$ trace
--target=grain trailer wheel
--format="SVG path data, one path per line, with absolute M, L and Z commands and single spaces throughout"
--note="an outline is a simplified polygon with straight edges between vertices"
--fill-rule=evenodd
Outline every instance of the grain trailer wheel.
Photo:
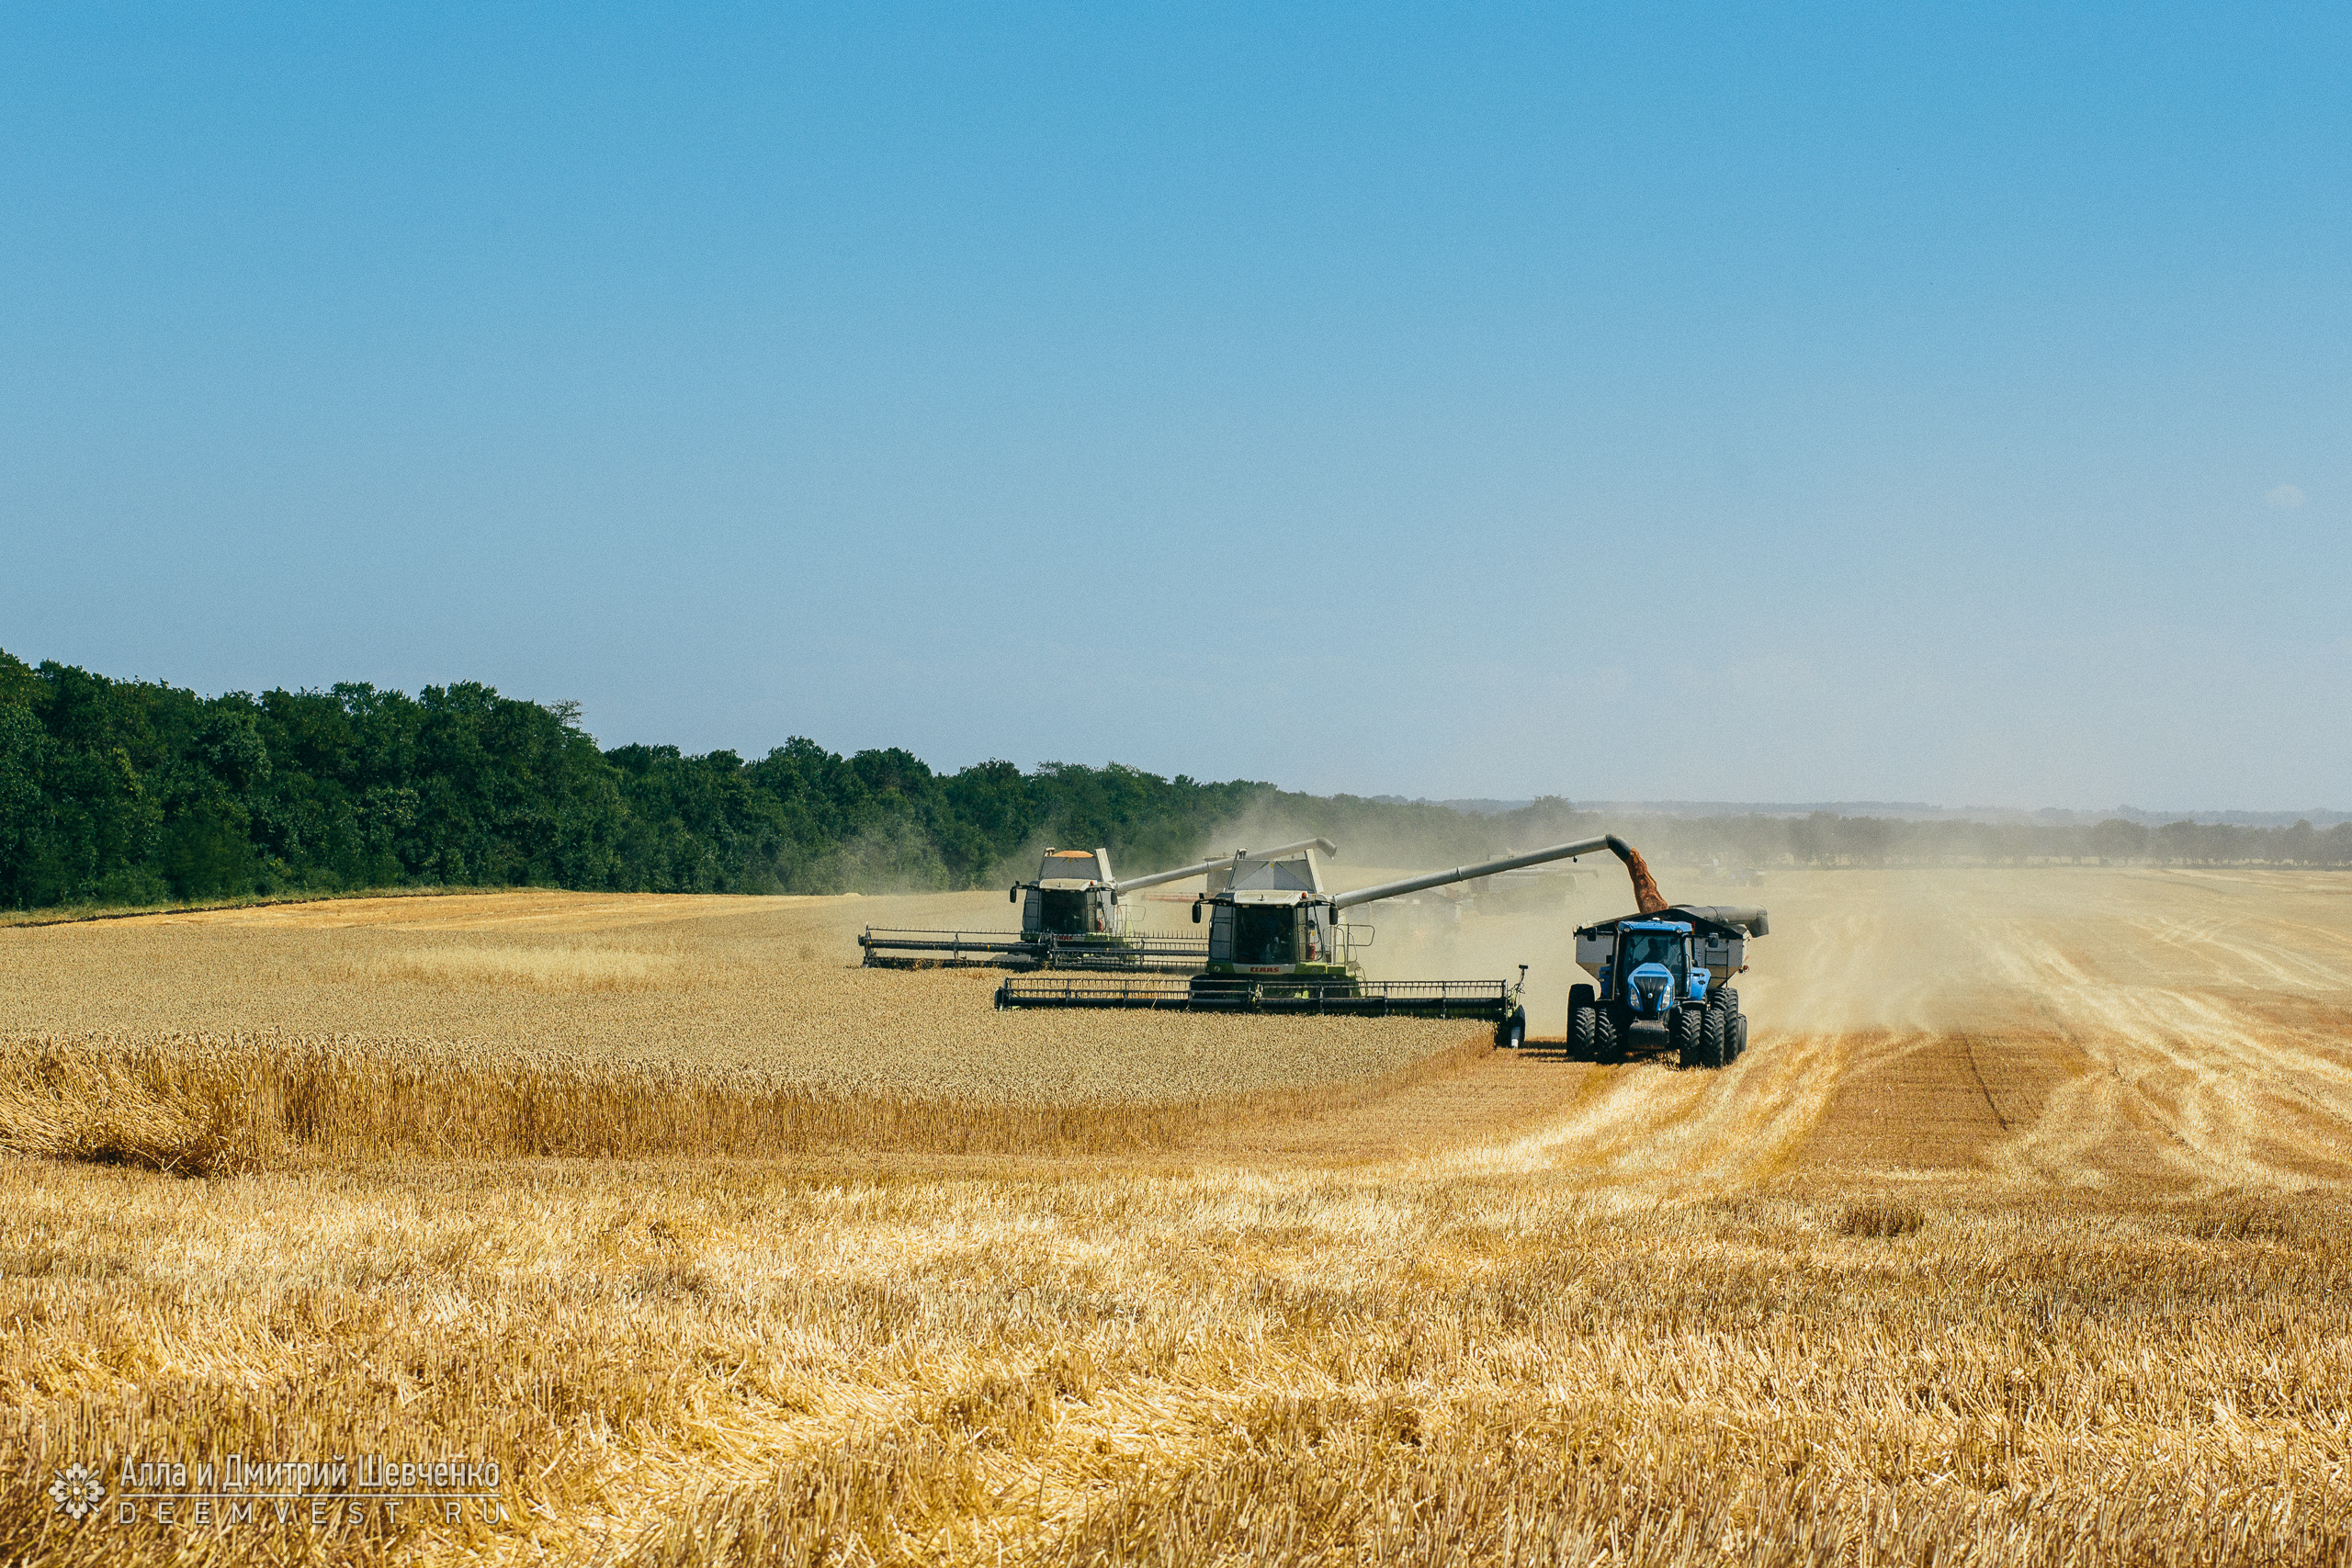
M 1686 1007 L 1677 1009 L 1670 1017 L 1670 1027 L 1672 1037 L 1678 1048 L 1680 1066 L 1688 1068 L 1702 1065 L 1700 1020 L 1702 1010 Z
M 1731 1037 L 1735 1032 L 1729 1022 L 1730 1015 L 1722 1010 L 1709 1009 L 1704 1011 L 1701 1027 L 1698 1052 L 1700 1066 L 1711 1069 L 1719 1069 L 1727 1065 L 1731 1053 Z
M 1496 1042 L 1498 1048 L 1516 1051 L 1525 1044 L 1527 1026 L 1526 1016 L 1523 1009 L 1517 1009 L 1498 1026 Z
M 1733 1055 L 1735 1059 L 1747 1049 L 1749 1042 L 1749 1021 L 1746 1015 L 1740 1014 L 1733 1017 Z

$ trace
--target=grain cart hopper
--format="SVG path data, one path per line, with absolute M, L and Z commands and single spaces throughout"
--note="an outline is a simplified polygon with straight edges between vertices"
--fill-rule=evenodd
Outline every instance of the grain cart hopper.
M 1636 866 L 1639 859 L 1622 840 L 1607 835 L 1338 894 L 1326 892 L 1312 849 L 1295 858 L 1268 858 L 1233 871 L 1223 886 L 1205 891 L 1193 906 L 1193 919 L 1209 927 L 1204 970 L 1188 979 L 1009 978 L 997 988 L 998 1007 L 1091 1007 L 1412 1015 L 1491 1019 L 1498 1043 L 1517 1046 L 1526 1036 L 1520 983 L 1467 981 L 1366 982 L 1351 951 L 1371 941 L 1370 930 L 1341 923 L 1348 908 L 1430 888 L 1607 849 Z
M 1023 908 L 1020 931 L 917 931 L 868 928 L 859 938 L 865 967 L 989 966 L 1018 968 L 1094 968 L 1193 971 L 1207 960 L 1204 940 L 1132 932 L 1121 895 L 1191 876 L 1217 874 L 1248 857 L 1249 852 L 1121 881 L 1113 881 L 1107 850 L 1072 851 L 1047 848 L 1035 880 L 1012 885 L 1008 898 Z M 1313 839 L 1265 852 L 1278 855 L 1317 845 L 1335 853 L 1327 840 Z
M 1665 906 L 1582 928 L 1576 932 L 1577 964 L 1594 976 L 1597 984 L 1572 987 L 1567 1013 L 1567 1050 L 1572 1058 L 1615 1061 L 1641 1025 L 1662 1025 L 1686 1067 L 1719 1068 L 1736 1059 L 1747 1044 L 1748 1023 L 1728 982 L 1745 968 L 1747 941 L 1769 934 L 1765 909 L 1720 906 Z

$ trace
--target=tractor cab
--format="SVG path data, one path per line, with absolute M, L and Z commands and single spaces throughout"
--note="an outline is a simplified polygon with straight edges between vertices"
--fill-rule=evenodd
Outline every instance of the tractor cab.
M 1605 989 L 1615 977 L 1625 1006 L 1634 1018 L 1649 1021 L 1662 1021 L 1679 1005 L 1703 1006 L 1710 976 L 1705 965 L 1692 965 L 1692 926 L 1664 920 L 1620 921 L 1614 962 L 1603 967 L 1600 977 Z

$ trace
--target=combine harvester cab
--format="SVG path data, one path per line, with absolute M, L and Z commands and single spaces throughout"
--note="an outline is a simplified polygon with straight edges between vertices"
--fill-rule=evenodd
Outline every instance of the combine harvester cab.
M 1272 852 L 1236 863 L 1210 883 L 1193 907 L 1193 919 L 1209 927 L 1206 962 L 1190 980 L 1044 978 L 1006 980 L 997 990 L 998 1007 L 1134 1008 L 1478 1018 L 1494 1021 L 1498 1043 L 1510 1048 L 1524 1043 L 1526 1024 L 1521 981 L 1366 981 L 1352 951 L 1372 942 L 1372 931 L 1344 922 L 1344 912 L 1359 906 L 1604 850 L 1631 858 L 1631 848 L 1612 835 L 1606 835 L 1334 895 L 1325 890 L 1315 851 L 1329 845 L 1306 846 L 1294 858 Z
M 1061 968 L 1193 972 L 1207 962 L 1208 943 L 1203 939 L 1132 931 L 1123 895 L 1187 877 L 1216 874 L 1233 863 L 1223 858 L 1120 881 L 1113 880 L 1107 850 L 1073 851 L 1047 848 L 1035 880 L 1012 885 L 1008 900 L 1022 907 L 1021 927 L 1016 931 L 867 930 L 858 938 L 866 967 L 989 966 L 1023 969 Z M 1304 843 L 1283 846 L 1278 854 L 1307 847 Z
M 1317 982 L 1350 979 L 1360 973 L 1347 948 L 1360 936 L 1342 926 L 1322 884 L 1317 848 L 1332 852 L 1328 841 L 1299 847 L 1295 857 L 1237 858 L 1210 873 L 1204 894 L 1193 906 L 1193 920 L 1207 925 L 1206 963 L 1194 987 L 1211 988 L 1250 976 L 1280 977 Z
M 1067 944 L 1073 957 L 1111 948 L 1123 933 L 1110 880 L 1107 850 L 1070 851 L 1046 848 L 1035 880 L 1012 886 L 1009 899 L 1021 907 L 1020 929 L 968 931 L 868 929 L 859 937 L 865 966 L 905 968 L 988 966 L 1029 968 L 1053 964 Z
M 1117 933 L 1122 924 L 1105 848 L 1090 852 L 1046 849 L 1035 881 L 1012 886 L 1009 899 L 1022 904 L 1022 931 L 1024 938 L 1099 938 Z
M 1621 1059 L 1637 1026 L 1662 1026 L 1686 1067 L 1720 1068 L 1737 1059 L 1748 1043 L 1748 1021 L 1729 982 L 1746 968 L 1747 941 L 1769 934 L 1763 908 L 1676 905 L 1585 927 L 1576 932 L 1577 965 L 1595 976 L 1596 984 L 1572 987 L 1567 1013 L 1566 1048 L 1573 1058 L 1608 1061 Z

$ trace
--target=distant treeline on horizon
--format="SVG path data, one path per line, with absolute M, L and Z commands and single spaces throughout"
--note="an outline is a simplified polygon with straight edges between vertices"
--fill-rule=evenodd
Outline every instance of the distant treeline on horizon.
M 1583 836 L 1605 824 L 1556 796 L 1502 812 L 1289 792 L 1261 782 L 1169 779 L 1122 765 L 989 761 L 944 774 L 897 747 L 842 755 L 798 737 L 752 761 L 726 750 L 692 757 L 669 745 L 598 749 L 571 705 L 522 702 L 470 682 L 406 694 L 361 684 L 206 697 L 162 683 L 113 680 L 51 661 L 32 666 L 0 651 L 0 908 L 119 904 L 407 886 L 523 886 L 663 892 L 820 893 L 976 887 L 1032 874 L 1041 846 L 1108 847 L 1119 870 L 1157 870 L 1278 835 L 1323 833 L 1359 864 L 1442 865 Z M 1842 817 L 1614 818 L 1606 822 L 1664 865 L 2015 864 L 2099 861 L 2352 865 L 2352 823 L 2326 829 L 2112 820 L 2077 827 Z

